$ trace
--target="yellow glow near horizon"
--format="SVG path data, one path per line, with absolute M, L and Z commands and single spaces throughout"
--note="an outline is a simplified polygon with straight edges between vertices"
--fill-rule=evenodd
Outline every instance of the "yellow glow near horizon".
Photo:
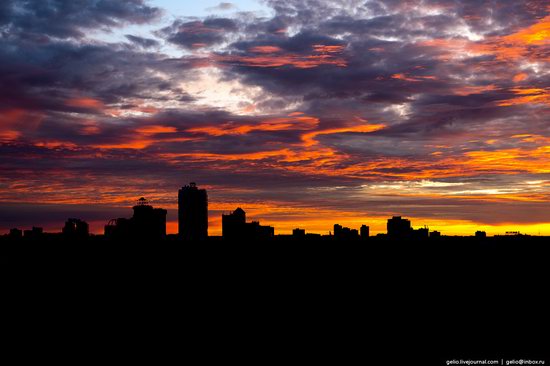
M 527 224 L 517 223 L 487 224 L 464 220 L 441 220 L 429 218 L 403 217 L 412 221 L 413 228 L 417 229 L 426 226 L 432 231 L 439 231 L 442 235 L 453 236 L 473 236 L 476 231 L 485 231 L 488 236 L 503 235 L 507 232 L 514 231 L 518 231 L 523 234 L 547 236 L 550 236 L 550 223 Z M 326 235 L 330 232 L 333 232 L 333 225 L 337 223 L 343 226 L 359 230 L 361 225 L 369 225 L 370 235 L 385 234 L 387 230 L 386 225 L 388 217 L 381 218 L 350 217 L 340 218 L 320 220 L 312 218 L 294 221 L 264 220 L 260 220 L 260 224 L 274 226 L 276 235 L 280 234 L 291 235 L 294 228 L 301 228 L 306 230 L 306 233 L 315 233 Z M 221 227 L 221 215 L 220 218 L 211 218 L 209 222 L 209 235 L 214 236 L 219 236 L 222 234 Z M 172 234 L 177 233 L 177 221 L 172 221 L 167 223 L 167 233 Z M 246 218 L 249 221 L 256 220 L 255 217 Z

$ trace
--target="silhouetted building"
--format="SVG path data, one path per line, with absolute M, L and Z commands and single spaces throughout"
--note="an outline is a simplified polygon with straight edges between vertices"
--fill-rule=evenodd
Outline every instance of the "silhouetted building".
M 414 230 L 411 231 L 412 235 L 413 238 L 419 240 L 427 239 L 429 236 L 429 231 L 428 227 L 423 227 L 425 228 L 421 228 Z
M 333 229 L 333 234 L 335 238 L 341 237 L 343 228 L 342 226 L 338 224 L 334 224 Z
M 296 238 L 301 239 L 305 238 L 306 234 L 305 229 L 295 228 L 292 233 L 293 238 Z
M 486 232 L 484 231 L 476 231 L 475 233 L 475 237 L 478 238 L 486 238 Z
M 317 233 L 307 233 L 305 236 L 306 239 L 317 240 L 321 239 L 322 235 Z
M 153 239 L 164 238 L 166 235 L 166 219 L 167 211 L 164 209 L 152 207 L 145 198 L 141 197 L 133 208 L 134 213 L 132 218 L 133 230 L 138 238 L 144 238 Z
M 193 181 L 190 184 L 183 187 L 178 191 L 178 226 L 179 235 L 185 240 L 206 240 L 208 237 L 208 201 L 206 189 L 199 189 Z
M 361 239 L 367 239 L 369 236 L 369 226 L 363 225 L 360 228 L 360 233 Z
M 224 240 L 234 240 L 238 241 L 247 240 L 257 240 L 270 239 L 274 237 L 274 228 L 270 226 L 262 226 L 259 222 L 255 221 L 246 224 L 246 212 L 240 208 L 238 208 L 230 214 L 222 214 L 222 235 Z
M 388 236 L 395 238 L 396 237 L 405 237 L 410 235 L 412 231 L 411 224 L 410 220 L 401 218 L 401 216 L 395 216 L 390 219 L 388 219 L 387 224 L 387 232 Z
M 238 240 L 242 234 L 245 230 L 244 228 L 246 224 L 246 214 L 244 210 L 239 207 L 230 214 L 222 214 L 222 238 L 230 240 Z
M 270 239 L 274 237 L 274 228 L 271 226 L 260 225 L 259 221 L 253 221 L 250 223 L 245 223 L 246 233 L 245 237 L 251 239 L 255 240 Z
M 343 227 L 339 224 L 335 224 L 334 227 L 334 238 L 337 240 L 349 240 L 358 239 L 359 237 L 359 233 L 357 229 L 351 229 L 347 227 Z
M 28 239 L 41 239 L 43 236 L 43 228 L 41 227 L 32 227 L 32 229 L 30 230 L 24 230 L 24 237 Z
M 22 238 L 23 234 L 22 230 L 21 230 L 17 228 L 12 228 L 11 230 L 10 228 L 9 237 L 12 239 L 18 239 Z
M 142 240 L 161 239 L 166 236 L 166 220 L 167 210 L 159 208 L 153 208 L 145 198 L 141 197 L 133 208 L 133 216 L 129 219 L 124 218 L 112 219 L 105 227 L 105 236 L 114 239 L 135 239 Z
M 88 223 L 79 219 L 73 218 L 69 218 L 65 223 L 65 225 L 62 230 L 63 235 L 68 238 L 79 239 L 85 238 L 89 236 L 89 227 Z
M 438 231 L 433 231 L 431 232 L 430 233 L 430 238 L 439 238 L 441 237 L 441 233 Z
M 126 239 L 132 237 L 132 220 L 125 218 L 119 218 L 115 219 L 111 219 L 105 227 L 104 233 L 107 238 L 114 239 Z

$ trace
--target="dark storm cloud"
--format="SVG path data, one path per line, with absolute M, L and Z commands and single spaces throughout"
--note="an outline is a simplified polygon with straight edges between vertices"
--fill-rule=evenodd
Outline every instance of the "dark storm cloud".
M 153 39 L 140 37 L 132 35 L 126 35 L 126 38 L 132 42 L 143 48 L 147 48 L 156 47 L 159 45 L 159 42 Z
M 509 70 L 510 66 L 491 55 L 468 57 L 458 63 L 448 62 L 446 53 L 461 52 L 445 50 L 445 46 L 435 47 L 421 40 L 446 36 L 460 43 L 465 37 L 464 28 L 465 24 L 474 32 L 492 37 L 529 26 L 548 13 L 546 5 L 542 0 L 526 3 L 485 1 L 479 2 L 427 1 L 384 1 L 364 3 L 351 1 L 328 2 L 311 0 L 307 1 L 267 1 L 277 11 L 273 19 L 285 24 L 281 28 L 294 27 L 302 30 L 291 37 L 259 31 L 252 36 L 231 45 L 239 52 L 242 62 L 229 61 L 239 79 L 251 84 L 260 86 L 276 94 L 302 96 L 308 107 L 304 110 L 311 114 L 347 113 L 341 110 L 353 111 L 369 119 L 382 118 L 385 123 L 400 122 L 396 129 L 417 134 L 440 134 L 450 125 L 455 124 L 447 133 L 456 133 L 457 122 L 464 131 L 472 127 L 471 121 L 496 119 L 511 111 L 496 107 L 499 101 L 509 98 L 509 89 L 513 87 L 512 77 L 502 78 Z M 311 53 L 311 46 L 316 43 L 346 45 L 343 55 L 347 67 L 322 66 L 303 70 L 293 66 L 271 67 L 251 63 L 250 59 L 256 57 L 254 47 L 275 47 L 281 51 L 273 53 L 273 57 L 283 58 L 290 52 Z M 481 75 L 480 66 L 494 73 L 494 79 L 478 86 L 478 91 L 456 93 L 463 85 L 459 79 L 450 79 L 448 75 L 466 75 L 477 69 Z M 397 116 L 381 111 L 389 105 L 408 104 L 407 116 Z M 252 30 L 269 23 L 261 20 L 247 27 Z M 334 108 L 344 104 L 347 108 Z M 347 10 L 354 5 L 353 13 Z M 517 114 L 524 107 L 518 106 Z
M 170 26 L 162 29 L 156 33 L 165 38 L 170 42 L 188 49 L 193 49 L 206 47 L 221 43 L 225 41 L 228 34 L 237 31 L 238 27 L 237 23 L 233 20 L 228 18 L 208 18 L 204 20 L 187 21 L 177 20 Z
M 122 45 L 112 44 L 78 44 L 63 41 L 41 44 L 14 41 L 0 38 L 0 58 L 3 66 L 0 72 L 0 83 L 4 86 L 0 92 L 0 109 L 13 109 L 18 108 L 40 112 L 57 111 L 98 114 L 103 114 L 109 105 L 122 102 L 130 98 L 142 103 L 165 99 L 169 95 L 183 102 L 189 102 L 193 100 L 187 93 L 172 84 L 187 77 L 182 71 L 195 67 L 192 60 L 170 60 L 159 54 L 143 52 L 137 52 Z M 158 77 L 157 72 L 179 73 L 169 80 Z M 120 105 L 121 110 L 133 105 Z
M 147 76 L 146 68 L 158 58 L 151 54 L 138 54 L 111 46 L 96 46 L 90 45 L 76 46 L 70 43 L 58 43 L 46 46 L 40 45 L 33 47 L 19 47 L 16 53 L 8 51 L 14 44 L 0 40 L 4 47 L 0 54 L 4 66 L 0 74 L 0 79 L 5 87 L 0 93 L 0 106 L 42 110 L 56 110 L 77 111 L 90 108 L 85 105 L 71 104 L 70 100 L 87 97 L 94 98 L 103 103 L 113 103 L 122 97 L 137 96 L 162 83 L 162 80 Z
M 4 32 L 29 37 L 81 38 L 85 35 L 84 30 L 117 27 L 127 23 L 145 23 L 157 19 L 161 14 L 160 9 L 148 6 L 141 0 L 110 1 L 106 0 L 53 0 L 49 1 L 35 0 L 24 0 L 20 1 L 9 1 L 3 4 L 0 13 L 10 15 L 2 17 L 5 27 Z
M 409 20 L 420 18 L 414 11 L 419 9 L 423 11 L 420 16 L 429 26 L 431 21 L 430 17 L 434 14 L 441 19 L 461 18 L 481 30 L 487 30 L 492 33 L 494 28 L 490 27 L 491 22 L 499 22 L 498 32 L 506 33 L 534 22 L 547 14 L 547 0 L 521 1 L 508 0 L 502 1 L 491 0 L 467 1 L 443 0 L 373 0 L 369 1 L 357 0 L 339 0 L 333 1 L 311 0 L 265 0 L 276 11 L 276 15 L 292 19 L 293 23 L 308 25 L 313 28 L 327 20 L 331 22 L 342 17 L 354 18 L 371 18 L 366 21 L 387 22 L 392 16 L 403 17 L 410 21 L 406 24 L 401 24 L 397 27 L 412 27 L 421 28 Z M 354 27 L 354 22 L 352 21 L 349 26 Z M 366 20 L 359 19 L 360 24 Z

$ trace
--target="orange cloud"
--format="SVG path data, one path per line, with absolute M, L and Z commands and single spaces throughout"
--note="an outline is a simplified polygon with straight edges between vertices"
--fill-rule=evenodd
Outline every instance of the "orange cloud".
M 407 74 L 401 73 L 396 73 L 391 76 L 391 78 L 401 80 L 413 82 L 417 82 L 427 80 L 433 80 L 438 79 L 434 76 L 408 76 Z
M 528 74 L 524 73 L 519 73 L 514 76 L 513 81 L 517 83 L 527 79 L 528 78 Z
M 262 168 L 288 170 L 313 175 L 342 176 L 358 174 L 364 174 L 373 167 L 372 163 L 360 165 L 341 166 L 337 169 L 333 168 L 350 158 L 332 148 L 322 147 L 316 139 L 317 136 L 353 132 L 367 133 L 382 129 L 386 125 L 378 124 L 368 124 L 363 121 L 363 123 L 344 127 L 307 132 L 302 135 L 300 143 L 291 145 L 287 147 L 250 153 L 235 154 L 218 154 L 206 152 L 184 153 L 170 153 L 160 154 L 159 158 L 165 159 L 175 164 L 179 164 L 181 160 L 201 162 L 220 163 L 215 165 L 215 169 L 233 169 L 230 162 L 238 162 L 241 171 L 249 168 L 253 170 L 257 168 L 256 161 L 262 161 Z M 233 128 L 221 128 L 209 127 L 193 130 L 213 135 L 226 134 L 243 134 L 251 131 L 250 126 L 240 126 Z M 310 129 L 316 126 L 318 121 L 309 117 L 302 117 L 302 121 L 306 122 L 301 129 Z M 294 128 L 293 124 L 284 128 Z M 266 129 L 265 124 L 261 128 Z M 293 164 L 299 162 L 301 164 Z
M 548 44 L 550 41 L 550 16 L 547 16 L 538 22 L 532 25 L 513 34 L 503 37 L 503 40 L 511 44 L 524 44 L 529 45 L 533 44 L 538 45 Z
M 137 132 L 144 135 L 151 135 L 165 133 L 174 133 L 178 130 L 174 127 L 170 126 L 154 125 L 150 125 L 152 126 L 147 126 L 139 128 L 135 131 Z
M 100 127 L 99 127 L 97 122 L 93 120 L 89 120 L 84 122 L 80 132 L 83 135 L 90 135 L 99 134 L 101 131 Z
M 316 131 L 302 135 L 302 139 L 307 147 L 315 145 L 318 143 L 315 138 L 320 135 L 326 135 L 340 133 L 347 133 L 351 132 L 360 133 L 368 133 L 380 130 L 386 127 L 385 125 L 381 124 L 362 124 L 353 126 Z
M 317 118 L 305 116 L 295 116 L 291 118 L 274 118 L 266 120 L 263 120 L 256 124 L 236 125 L 229 123 L 218 125 L 191 128 L 186 131 L 192 133 L 203 133 L 212 136 L 235 135 L 243 135 L 253 131 L 271 131 L 294 130 L 298 130 L 311 129 L 317 126 L 319 122 Z
M 37 128 L 40 124 L 43 118 L 43 115 L 32 111 L 28 111 L 20 108 L 13 108 L 0 111 L 0 140 L 5 141 L 11 141 L 16 140 L 23 135 L 23 132 L 27 131 L 31 131 Z
M 135 140 L 124 142 L 108 144 L 102 144 L 92 145 L 93 148 L 104 149 L 143 149 L 151 145 L 155 140 L 138 139 L 140 140 Z
M 59 148 L 68 149 L 73 149 L 77 148 L 77 145 L 73 143 L 65 141 L 49 140 L 51 141 L 44 141 L 35 143 L 34 145 L 39 147 L 43 147 L 49 149 L 55 149 Z
M 0 130 L 0 141 L 4 141 L 4 142 L 16 140 L 21 136 L 21 132 L 13 130 Z
M 329 45 L 315 44 L 317 45 L 313 45 L 313 49 L 317 52 L 322 53 L 340 53 L 344 51 L 345 47 L 346 46 L 338 45 Z
M 528 27 L 511 34 L 504 36 L 495 36 L 473 46 L 485 52 L 496 55 L 497 59 L 502 62 L 514 62 L 520 59 L 527 59 L 531 61 L 542 61 L 549 62 L 550 58 L 544 50 L 550 43 L 550 16 L 546 16 L 534 24 Z
M 176 128 L 171 126 L 155 125 L 146 126 L 135 129 L 136 135 L 126 141 L 106 144 L 100 144 L 94 145 L 91 147 L 102 149 L 137 149 L 137 150 L 146 148 L 156 143 L 163 142 L 181 142 L 190 140 L 190 138 L 183 137 L 155 138 L 153 136 L 157 135 L 174 133 L 178 132 Z
M 507 100 L 501 101 L 496 104 L 499 106 L 508 106 L 524 104 L 543 104 L 550 105 L 550 89 L 532 88 L 516 88 L 510 90 L 519 96 Z
M 475 94 L 479 94 L 484 92 L 489 91 L 497 90 L 497 86 L 493 84 L 489 85 L 477 86 L 462 86 L 458 88 L 453 89 L 454 94 L 462 96 L 465 96 Z
M 302 69 L 314 68 L 323 65 L 332 65 L 340 67 L 347 67 L 347 62 L 337 55 L 343 50 L 343 46 L 335 46 L 313 45 L 314 53 L 310 55 L 284 54 L 273 55 L 268 52 L 260 52 L 260 55 L 254 56 L 226 55 L 216 56 L 218 62 L 243 65 L 254 67 L 264 67 L 269 68 L 274 67 L 291 66 Z
M 281 52 L 283 50 L 279 47 L 275 46 L 257 46 L 249 49 L 250 52 L 266 54 Z
M 158 108 L 151 106 L 141 106 L 143 107 L 139 107 L 137 110 L 143 113 L 152 114 L 156 113 L 158 112 Z
M 103 104 L 100 100 L 91 98 L 73 98 L 67 100 L 66 103 L 67 106 L 90 109 L 99 109 L 103 108 Z

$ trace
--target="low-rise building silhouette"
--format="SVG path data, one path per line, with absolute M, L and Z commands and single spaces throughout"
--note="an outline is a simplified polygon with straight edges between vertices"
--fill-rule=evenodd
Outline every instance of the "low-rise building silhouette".
M 133 208 L 133 215 L 131 219 L 122 218 L 112 219 L 105 227 L 105 236 L 109 238 L 118 239 L 160 239 L 166 237 L 166 220 L 167 210 L 159 208 L 153 208 L 145 198 L 141 197 Z
M 34 240 L 38 239 L 42 239 L 44 234 L 43 232 L 43 228 L 41 227 L 35 227 L 33 226 L 31 230 L 24 230 L 24 235 L 23 233 L 24 238 L 28 239 L 32 239 Z
M 222 214 L 222 238 L 232 240 L 237 240 L 244 230 L 244 226 L 246 225 L 246 214 L 244 210 L 239 207 L 230 214 Z
M 334 238 L 337 240 L 352 240 L 359 239 L 359 233 L 357 229 L 351 229 L 347 227 L 344 227 L 338 224 L 335 224 L 333 228 L 334 230 Z
M 412 232 L 411 232 L 414 239 L 421 240 L 427 239 L 429 236 L 429 228 L 427 227 L 423 227 L 425 228 L 413 229 Z
M 301 239 L 305 238 L 306 234 L 305 229 L 295 228 L 292 233 L 293 238 L 297 239 Z
M 236 241 L 251 240 L 259 240 L 270 239 L 274 237 L 274 228 L 270 226 L 263 226 L 257 221 L 253 221 L 249 223 L 246 222 L 246 214 L 244 210 L 239 207 L 236 210 L 229 214 L 222 214 L 222 236 L 224 240 L 232 240 Z
M 431 233 L 430 231 L 429 237 L 432 238 L 439 238 L 441 237 L 441 233 L 438 231 L 432 231 Z
M 485 231 L 476 231 L 475 233 L 475 237 L 478 238 L 486 238 L 486 236 L 487 236 Z
M 19 239 L 23 237 L 23 231 L 17 228 L 12 228 L 11 230 L 10 228 L 9 237 L 12 239 Z
M 88 223 L 79 219 L 73 218 L 69 218 L 65 223 L 65 225 L 62 230 L 63 236 L 67 238 L 76 239 L 81 239 L 85 238 L 89 236 L 89 227 Z

